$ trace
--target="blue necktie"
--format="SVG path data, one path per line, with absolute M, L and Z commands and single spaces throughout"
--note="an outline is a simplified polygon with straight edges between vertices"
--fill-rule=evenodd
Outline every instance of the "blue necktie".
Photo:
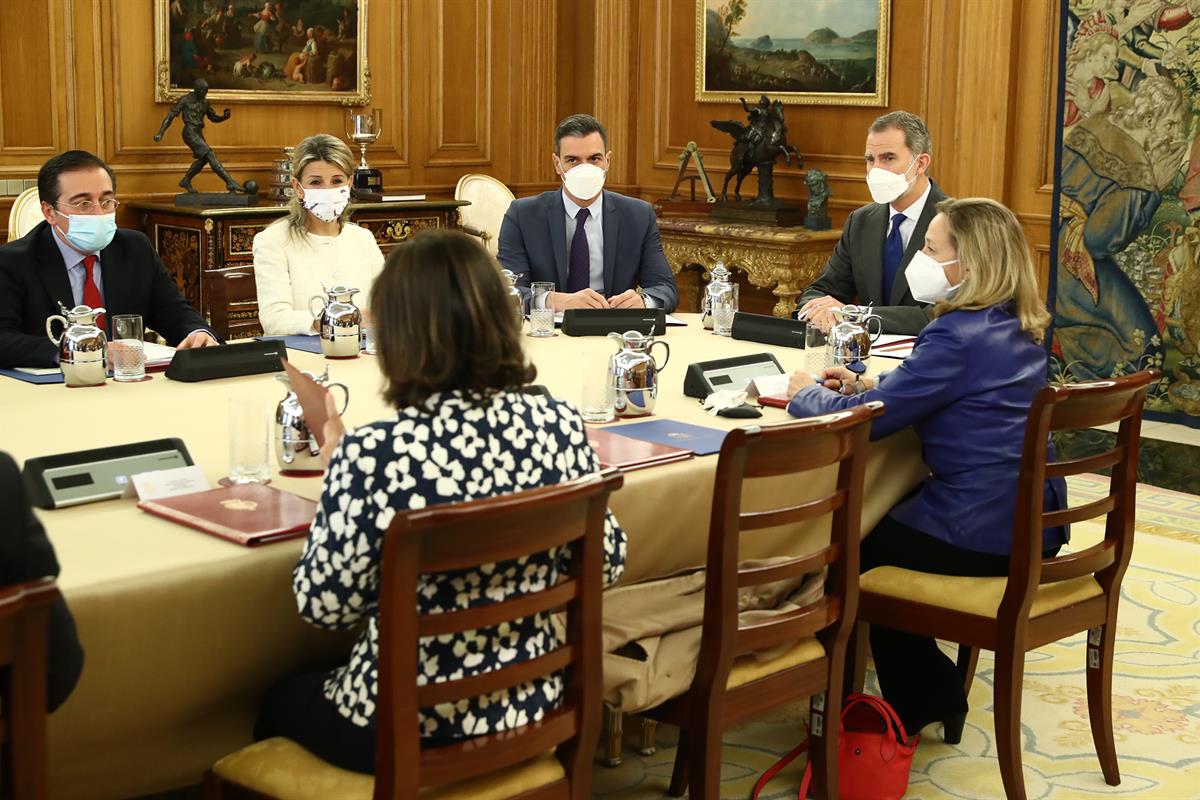
M 570 248 L 568 283 L 567 292 L 574 293 L 589 288 L 590 284 L 590 259 L 588 243 L 585 231 L 585 224 L 589 216 L 589 211 L 586 207 L 578 211 L 575 219 L 576 225 Z
M 896 213 L 892 218 L 891 230 L 885 242 L 883 257 L 883 287 L 882 305 L 891 305 L 892 292 L 894 281 L 903 260 L 904 252 L 904 246 L 900 231 L 900 225 L 906 218 L 903 213 Z

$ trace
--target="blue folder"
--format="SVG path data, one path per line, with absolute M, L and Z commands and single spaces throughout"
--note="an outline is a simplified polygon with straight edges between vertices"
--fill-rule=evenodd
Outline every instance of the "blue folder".
M 48 384 L 63 383 L 64 379 L 61 371 L 45 375 L 35 375 L 18 371 L 14 369 L 0 369 L 0 375 L 17 379 L 27 383 L 36 384 Z
M 612 433 L 637 439 L 692 450 L 697 457 L 717 453 L 728 431 L 689 424 L 667 419 L 663 419 L 618 426 L 610 429 Z
M 283 341 L 286 348 L 320 355 L 322 353 L 320 340 L 317 334 L 304 335 L 264 336 L 256 337 L 259 341 Z M 363 345 L 360 340 L 360 351 Z

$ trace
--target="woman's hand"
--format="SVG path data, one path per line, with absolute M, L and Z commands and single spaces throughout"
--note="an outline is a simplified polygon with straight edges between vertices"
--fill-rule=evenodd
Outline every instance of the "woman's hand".
M 795 396 L 803 387 L 815 385 L 814 380 L 814 376 L 809 372 L 802 370 L 798 370 L 790 377 L 787 389 L 787 395 L 789 399 Z
M 817 377 L 818 381 L 827 388 L 848 396 L 873 388 L 875 383 L 873 379 L 862 377 L 845 367 L 835 366 L 824 369 Z
M 323 428 L 324 442 L 320 450 L 320 458 L 324 467 L 328 469 L 333 453 L 339 445 L 346 431 L 332 394 L 327 392 L 325 396 L 325 407 L 327 418 Z

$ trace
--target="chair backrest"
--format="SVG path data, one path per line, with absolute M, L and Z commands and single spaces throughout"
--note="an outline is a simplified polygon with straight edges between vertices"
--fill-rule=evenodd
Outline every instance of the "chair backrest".
M 211 328 L 223 339 L 228 340 L 262 335 L 260 322 L 254 269 L 252 265 L 244 265 L 215 270 L 205 270 L 204 275 L 204 285 Z
M 35 186 L 21 192 L 15 200 L 10 210 L 8 225 L 8 241 L 12 242 L 26 235 L 43 219 L 37 187 Z
M 0 730 L 0 741 L 4 755 L 0 768 L 0 796 L 21 800 L 40 800 L 48 795 L 46 763 L 46 678 L 47 633 L 49 608 L 60 596 L 53 579 L 45 579 L 4 588 L 0 593 Z
M 482 174 L 467 174 L 460 179 L 455 189 L 455 199 L 470 201 L 471 205 L 459 207 L 460 223 L 464 231 L 481 238 L 488 251 L 494 254 L 498 251 L 498 236 L 504 215 L 515 198 L 512 192 L 501 182 L 490 176 Z
M 848 637 L 857 612 L 859 554 L 864 468 L 871 420 L 883 413 L 883 403 L 876 402 L 827 415 L 773 426 L 752 426 L 731 431 L 724 440 L 718 459 L 708 544 L 703 631 L 695 683 L 714 693 L 723 691 L 735 656 L 816 635 L 828 649 Z M 764 566 L 739 568 L 738 547 L 742 533 L 817 519 L 832 514 L 829 544 L 816 552 Z M 742 627 L 738 619 L 738 589 L 796 578 L 828 568 L 825 596 L 812 603 Z M 839 465 L 833 492 L 804 502 L 768 510 L 742 512 L 743 480 L 801 473 Z
M 1014 523 L 1012 560 L 1009 579 L 998 618 L 1012 620 L 1027 616 L 1038 585 L 1094 574 L 1107 593 L 1118 587 L 1132 554 L 1139 440 L 1145 396 L 1151 383 L 1161 378 L 1161 371 L 1149 370 L 1111 379 L 1043 388 L 1035 397 L 1031 406 L 1024 439 Z M 1044 480 L 1088 472 L 1111 467 L 1108 495 L 1102 499 L 1076 507 L 1048 512 L 1044 510 Z M 1088 428 L 1119 422 L 1114 447 L 1101 453 L 1071 460 L 1048 462 L 1050 432 Z M 1099 517 L 1106 516 L 1105 538 L 1100 543 L 1076 553 L 1042 560 L 1043 530 Z
M 440 785 L 488 773 L 538 757 L 557 747 L 575 796 L 589 797 L 591 765 L 600 732 L 602 704 L 601 598 L 603 589 L 604 533 L 608 496 L 623 484 L 623 474 L 611 469 L 561 484 L 464 503 L 448 504 L 398 514 L 385 534 L 381 592 L 376 799 L 399 797 L 402 788 Z M 542 656 L 457 680 L 417 685 L 419 638 L 477 629 L 566 608 L 566 641 Z M 418 727 L 418 709 L 507 689 L 559 671 L 563 672 L 564 692 L 561 705 L 538 721 L 515 729 L 421 751 Z M 419 575 L 465 569 L 564 547 L 571 547 L 570 571 L 558 583 L 542 591 L 456 612 L 422 615 L 416 610 Z

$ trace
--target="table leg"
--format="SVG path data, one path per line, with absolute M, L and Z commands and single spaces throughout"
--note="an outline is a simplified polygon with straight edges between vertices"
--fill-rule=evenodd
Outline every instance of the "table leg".
M 615 767 L 621 764 L 623 716 L 621 709 L 605 704 L 604 733 L 603 737 L 605 752 L 602 763 L 607 767 Z
M 643 717 L 641 720 L 641 732 L 639 754 L 643 756 L 651 756 L 655 754 L 656 750 L 656 743 L 657 721 L 655 720 Z

